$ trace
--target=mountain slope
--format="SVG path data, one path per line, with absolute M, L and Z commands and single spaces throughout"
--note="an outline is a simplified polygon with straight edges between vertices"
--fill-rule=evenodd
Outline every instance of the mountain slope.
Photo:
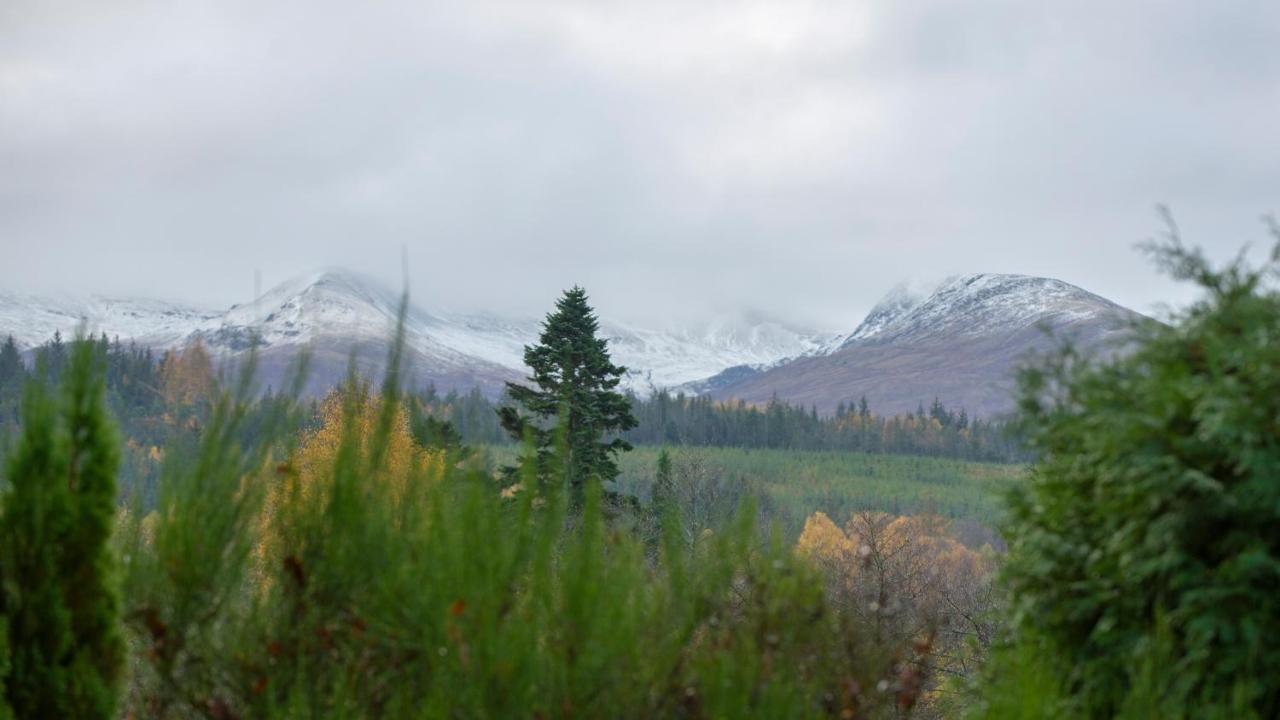
M 1057 337 L 1070 338 L 1085 351 L 1109 352 L 1118 349 L 1137 314 L 1096 295 L 1059 280 L 1018 275 L 979 274 L 950 278 L 931 288 L 899 287 L 889 293 L 833 353 L 790 361 L 772 369 L 725 382 L 710 381 L 712 396 L 766 403 L 772 396 L 817 407 L 820 412 L 830 412 L 840 402 L 865 396 L 877 413 L 905 413 L 938 398 L 946 405 L 965 408 L 972 415 L 989 416 L 1011 410 L 1014 369 L 1032 353 L 1048 350 L 1056 343 L 1044 330 Z
M 400 295 L 363 276 L 341 270 L 327 270 L 296 278 L 267 291 L 255 301 L 220 312 L 161 302 L 63 298 L 58 300 L 0 295 L 0 337 L 10 333 L 27 349 L 50 339 L 56 330 L 69 338 L 84 321 L 89 330 L 160 349 L 173 349 L 199 339 L 223 363 L 243 358 L 257 338 L 262 379 L 278 388 L 291 362 L 305 349 L 311 354 L 311 392 L 320 392 L 342 380 L 353 351 L 360 371 L 376 374 L 384 362 L 399 311 Z M 629 369 L 623 386 L 643 394 L 705 378 L 737 364 L 763 368 L 831 346 L 836 338 L 757 318 L 733 318 L 667 332 L 602 319 L 601 334 L 608 338 L 615 361 Z M 507 318 L 483 314 L 432 314 L 410 305 L 405 315 L 407 380 L 415 384 L 433 383 L 442 390 L 478 387 L 492 396 L 500 392 L 504 382 L 524 377 L 523 346 L 536 342 L 541 329 L 541 318 Z
M 94 335 L 102 332 L 153 347 L 172 347 L 182 344 L 194 331 L 217 322 L 221 315 L 218 311 L 176 303 L 146 299 L 115 299 L 93 296 L 86 298 L 65 297 L 49 298 L 0 292 L 0 338 L 12 334 L 20 347 L 29 348 L 48 341 L 56 332 L 69 339 L 82 327 Z

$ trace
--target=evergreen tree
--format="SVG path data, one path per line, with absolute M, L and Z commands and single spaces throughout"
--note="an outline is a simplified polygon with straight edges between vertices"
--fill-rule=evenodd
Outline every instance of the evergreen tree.
M 119 624 L 119 601 L 108 543 L 114 520 L 116 471 L 119 463 L 119 437 L 107 416 L 99 350 L 94 342 L 74 342 L 60 396 L 53 396 L 43 380 L 29 384 L 23 410 L 23 433 L 6 467 L 8 491 L 0 511 L 0 613 L 5 619 L 9 656 L 4 698 L 18 717 L 112 718 L 115 714 L 116 686 L 122 670 L 124 649 Z
M 60 379 L 67 361 L 66 345 L 59 331 L 55 331 L 53 338 L 39 349 L 36 354 L 36 364 L 41 367 L 49 380 L 54 383 Z
M 576 286 L 565 293 L 545 321 L 538 345 L 525 346 L 524 362 L 533 371 L 529 379 L 536 387 L 507 383 L 509 397 L 527 412 L 527 416 L 511 405 L 498 410 L 502 426 L 516 439 L 532 437 L 538 449 L 534 460 L 540 478 L 545 478 L 553 468 L 563 469 L 576 502 L 581 499 L 587 480 L 610 481 L 619 474 L 613 456 L 632 447 L 619 437 L 603 442 L 604 434 L 626 431 L 636 426 L 629 399 L 616 389 L 626 369 L 611 363 L 606 339 L 595 337 L 599 327 L 584 290 Z M 555 418 L 554 432 L 549 422 Z
M 23 383 L 25 375 L 25 369 L 14 338 L 10 335 L 0 347 L 0 431 L 10 425 L 16 425 L 18 400 L 20 396 L 19 389 Z
M 652 492 L 652 504 L 655 511 L 660 514 L 674 505 L 674 480 L 671 459 L 665 447 L 659 454 L 654 486 Z
M 0 349 L 0 391 L 13 387 L 20 379 L 23 373 L 23 366 L 20 354 L 13 336 L 9 335 Z
M 1157 259 L 1179 279 L 1195 281 L 1205 297 L 1166 324 L 1142 323 L 1127 354 L 1093 361 L 1068 349 L 1021 374 L 1020 428 L 1039 458 L 1028 481 L 1014 487 L 1006 530 L 1011 550 L 1006 567 L 1023 652 L 1033 653 L 1046 667 L 1064 669 L 1057 679 L 1069 717 L 1184 717 L 1265 717 L 1280 717 L 1280 602 L 1280 446 L 1276 423 L 1280 410 L 1280 295 L 1267 282 L 1280 267 L 1280 232 L 1270 265 L 1256 270 L 1238 260 L 1219 271 L 1198 251 L 1185 248 L 1172 229 L 1169 242 L 1153 247 Z

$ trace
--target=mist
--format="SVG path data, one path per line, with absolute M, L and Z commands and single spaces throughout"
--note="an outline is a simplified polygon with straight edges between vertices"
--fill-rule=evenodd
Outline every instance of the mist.
M 1280 8 L 1275 3 L 1056 3 L 729 2 L 217 3 L 40 3 L 17 0 L 0 8 L 0 286 L 8 290 L 144 295 L 223 305 L 252 298 L 256 272 L 266 286 L 321 267 L 341 266 L 400 285 L 403 252 L 414 298 L 423 307 L 515 313 L 541 312 L 569 284 L 585 285 L 604 315 L 668 324 L 742 311 L 835 330 L 849 330 L 882 293 L 901 280 L 966 272 L 1011 272 L 1057 277 L 1139 310 L 1186 301 L 1189 292 L 1160 277 L 1133 245 L 1162 229 L 1152 209 L 1160 201 L 1173 207 L 1186 238 L 1220 259 L 1265 236 L 1259 216 L 1280 206 L 1279 124 Z

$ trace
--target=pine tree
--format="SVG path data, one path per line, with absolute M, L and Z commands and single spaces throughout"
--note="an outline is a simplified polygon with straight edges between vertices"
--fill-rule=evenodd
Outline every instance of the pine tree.
M 507 393 L 527 414 L 510 405 L 498 410 L 502 427 L 516 439 L 533 438 L 538 454 L 522 462 L 535 461 L 538 477 L 545 479 L 555 469 L 562 469 L 577 503 L 582 498 L 586 482 L 613 480 L 619 472 L 614 459 L 616 452 L 630 450 L 632 445 L 618 437 L 603 442 L 605 434 L 623 432 L 636 426 L 629 399 L 616 389 L 626 369 L 611 363 L 606 339 L 595 337 L 599 327 L 584 290 L 576 286 L 565 293 L 545 321 L 538 345 L 525 346 L 524 362 L 533 371 L 529 378 L 536 388 L 508 382 Z
M 116 472 L 119 460 L 119 437 L 107 417 L 97 346 L 91 342 L 75 342 L 59 398 L 46 389 L 45 381 L 30 383 L 23 407 L 23 433 L 8 462 L 6 481 L 9 489 L 0 512 L 0 575 L 3 581 L 0 614 L 5 620 L 9 655 L 3 695 L 17 717 L 114 718 L 117 682 L 123 667 L 123 644 L 119 626 L 119 603 L 108 542 L 114 521 Z

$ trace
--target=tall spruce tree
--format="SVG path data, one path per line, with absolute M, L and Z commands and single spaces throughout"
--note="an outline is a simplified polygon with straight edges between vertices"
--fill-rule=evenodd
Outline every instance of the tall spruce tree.
M 91 341 L 74 342 L 60 392 L 54 395 L 42 379 L 29 384 L 24 402 L 21 437 L 7 464 L 6 490 L 0 515 L 0 609 L 9 652 L 3 697 L 17 717 L 114 718 L 117 685 L 123 666 L 123 642 L 119 624 L 119 601 L 109 543 L 114 517 L 119 438 L 107 415 L 98 347 Z
M 616 452 L 630 450 L 632 445 L 617 437 L 604 441 L 605 434 L 624 432 L 636 426 L 629 398 L 616 390 L 626 368 L 612 364 L 605 339 L 596 336 L 599 326 L 584 289 L 576 286 L 565 292 L 544 322 L 538 345 L 526 346 L 523 359 L 532 372 L 528 380 L 537 387 L 507 383 L 508 396 L 526 412 L 509 405 L 497 411 L 503 428 L 517 439 L 531 438 L 536 446 L 536 455 L 521 462 L 534 462 L 538 477 L 544 479 L 556 471 L 563 471 L 576 501 L 580 501 L 587 481 L 611 481 L 619 472 L 614 459 Z

